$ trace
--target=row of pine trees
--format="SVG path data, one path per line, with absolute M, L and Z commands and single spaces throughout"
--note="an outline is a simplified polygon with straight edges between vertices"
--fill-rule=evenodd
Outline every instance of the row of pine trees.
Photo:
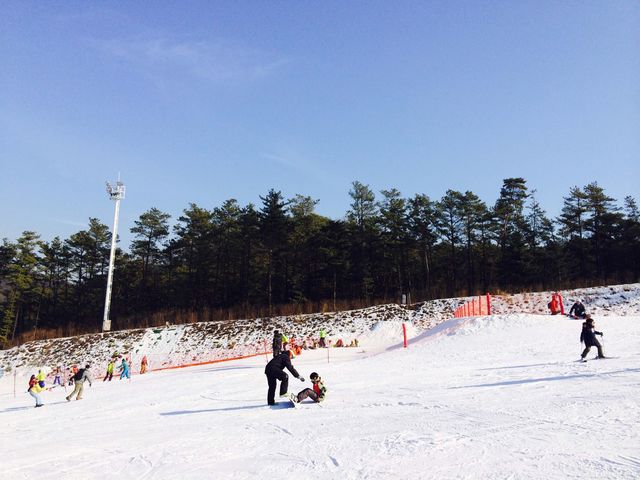
M 192 203 L 172 225 L 171 216 L 153 207 L 141 215 L 131 230 L 134 239 L 128 251 L 117 251 L 111 314 L 115 328 L 130 328 L 168 321 L 172 323 L 329 310 L 398 301 L 405 295 L 409 303 L 428 299 L 500 291 L 561 288 L 616 282 L 636 282 L 640 276 L 640 216 L 635 199 L 627 196 L 621 206 L 595 182 L 568 190 L 559 218 L 550 219 L 523 178 L 506 178 L 494 204 L 490 206 L 472 192 L 449 191 L 438 201 L 421 194 L 405 199 L 397 189 L 383 190 L 378 197 L 367 185 L 354 181 L 349 193 L 353 203 L 343 219 L 334 220 L 315 213 L 316 200 L 299 194 L 289 200 L 273 188 L 260 198 L 262 205 L 241 205 L 233 198 L 210 210 Z M 101 326 L 111 237 L 109 227 L 92 217 L 87 228 L 64 239 L 42 240 L 36 232 L 26 231 L 15 242 L 4 239 L 0 249 L 0 341 L 6 346 L 30 339 L 99 331 Z

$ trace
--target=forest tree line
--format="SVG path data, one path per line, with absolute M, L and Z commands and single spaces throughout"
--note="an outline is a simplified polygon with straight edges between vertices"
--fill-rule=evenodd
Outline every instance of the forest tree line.
M 169 215 L 153 207 L 141 215 L 131 229 L 133 240 L 128 252 L 117 250 L 111 311 L 114 329 L 144 327 L 160 323 L 257 317 L 361 307 L 379 303 L 399 302 L 404 294 L 410 302 L 489 292 L 564 288 L 616 282 L 636 282 L 640 277 L 640 216 L 635 199 L 628 195 L 621 206 L 595 182 L 582 187 L 572 187 L 564 198 L 560 216 L 550 219 L 523 178 L 506 178 L 494 204 L 488 205 L 472 192 L 449 191 L 437 201 L 422 193 L 405 199 L 397 189 L 382 190 L 378 196 L 366 185 L 354 181 L 349 192 L 352 201 L 344 219 L 334 220 L 315 213 L 316 200 L 299 194 L 289 200 L 273 188 L 260 198 L 261 204 L 242 206 L 233 198 L 210 210 L 192 203 L 173 224 Z M 109 227 L 92 217 L 87 228 L 65 239 L 41 240 L 37 232 L 25 231 L 15 242 L 4 239 L 0 248 L 0 342 L 4 347 L 32 339 L 101 331 L 111 236 Z

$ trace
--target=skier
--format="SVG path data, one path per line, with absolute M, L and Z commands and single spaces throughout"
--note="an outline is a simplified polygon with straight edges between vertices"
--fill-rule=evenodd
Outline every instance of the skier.
M 569 315 L 572 318 L 586 318 L 586 313 L 585 308 L 581 301 L 580 300 L 576 300 L 570 310 Z
M 114 370 L 115 364 L 115 362 L 112 358 L 108 363 L 106 374 L 103 380 L 103 382 L 107 380 L 111 381 L 113 377 Z
M 321 329 L 319 335 L 320 339 L 319 340 L 319 345 L 321 348 L 325 348 L 326 346 L 326 331 L 323 329 Z
M 278 330 L 275 330 L 272 344 L 273 354 L 274 359 L 282 350 L 282 338 Z
M 54 375 L 53 386 L 58 385 L 58 386 L 62 386 L 61 381 L 61 367 L 59 366 L 57 367 L 56 367 L 53 373 L 54 373 Z
M 310 379 L 313 385 L 313 388 L 306 388 L 299 392 L 297 395 L 291 394 L 291 400 L 295 403 L 303 402 L 302 401 L 307 398 L 310 398 L 317 403 L 321 402 L 325 399 L 327 390 L 322 381 L 321 377 L 315 372 L 310 374 Z
M 580 342 L 585 343 L 585 348 L 581 355 L 582 361 L 586 361 L 586 357 L 592 346 L 596 347 L 598 351 L 598 358 L 605 358 L 601 344 L 596 338 L 597 335 L 603 336 L 603 333 L 595 330 L 594 320 L 587 314 L 586 320 L 583 324 L 580 338 Z
M 36 379 L 41 389 L 44 389 L 45 387 L 45 380 L 46 376 L 42 369 L 39 369 Z
M 147 370 L 148 361 L 146 355 L 144 355 L 141 362 L 141 367 L 140 374 L 145 374 Z
M 121 380 L 126 377 L 126 378 L 130 379 L 129 366 L 129 365 L 124 357 L 123 356 L 122 361 L 122 362 L 119 368 L 120 370 L 120 380 Z
M 70 369 L 72 375 L 69 379 L 68 381 L 68 385 L 73 385 L 74 381 L 74 377 L 77 373 L 78 372 L 78 368 L 77 365 L 73 365 Z
M 73 377 L 75 386 L 73 392 L 69 395 L 65 399 L 70 402 L 74 395 L 76 395 L 76 400 L 81 400 L 85 381 L 88 381 L 90 386 L 92 386 L 92 378 L 89 371 L 90 364 L 86 364 L 85 368 L 80 368 L 77 372 Z
M 42 400 L 39 394 L 42 390 L 36 377 L 37 376 L 32 374 L 30 378 L 29 383 L 28 393 L 36 400 L 35 408 L 43 406 Z
M 281 380 L 280 391 L 280 397 L 286 397 L 288 390 L 288 376 L 284 371 L 285 367 L 295 377 L 304 383 L 304 378 L 298 373 L 292 365 L 289 356 L 289 343 L 283 343 L 283 351 L 271 360 L 265 367 L 265 375 L 267 376 L 268 386 L 268 405 L 275 405 L 275 392 L 277 384 L 277 380 Z

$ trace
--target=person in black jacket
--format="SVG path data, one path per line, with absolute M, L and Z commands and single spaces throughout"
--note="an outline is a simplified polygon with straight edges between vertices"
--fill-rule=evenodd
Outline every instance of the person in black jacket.
M 265 367 L 265 373 L 267 377 L 268 385 L 268 405 L 275 405 L 275 392 L 277 383 L 277 379 L 281 381 L 280 390 L 280 397 L 287 396 L 288 388 L 288 375 L 284 372 L 284 368 L 287 368 L 292 375 L 304 383 L 305 379 L 299 374 L 292 365 L 289 355 L 289 346 L 287 342 L 282 345 L 283 351 L 273 358 Z
M 595 327 L 594 320 L 587 314 L 585 323 L 583 322 L 581 335 L 579 340 L 585 344 L 585 348 L 581 355 L 582 360 L 584 361 L 586 357 L 592 346 L 597 347 L 598 353 L 598 358 L 605 358 L 602 347 L 600 343 L 596 338 L 596 335 L 604 336 L 602 332 L 595 331 Z
M 581 300 L 576 300 L 576 301 L 571 308 L 569 314 L 570 317 L 575 318 L 586 318 L 586 313 L 584 305 L 579 301 Z
M 282 338 L 280 332 L 277 330 L 275 330 L 272 344 L 273 352 L 273 357 L 275 358 L 282 350 Z

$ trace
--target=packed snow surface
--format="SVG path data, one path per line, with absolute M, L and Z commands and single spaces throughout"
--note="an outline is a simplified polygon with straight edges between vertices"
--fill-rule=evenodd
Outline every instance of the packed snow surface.
M 410 329 L 410 348 L 402 348 L 399 323 L 381 324 L 361 339 L 360 348 L 335 348 L 306 351 L 292 362 L 307 381 L 290 378 L 289 392 L 310 386 L 309 373 L 318 371 L 329 391 L 327 401 L 320 405 L 304 403 L 294 410 L 284 400 L 274 407 L 266 406 L 265 356 L 212 365 L 157 372 L 111 383 L 96 379 L 81 401 L 66 402 L 64 389 L 57 388 L 42 395 L 46 405 L 36 410 L 22 378 L 14 399 L 12 374 L 0 378 L 0 479 L 230 479 L 285 478 L 363 479 L 533 478 L 538 479 L 640 479 L 640 430 L 638 426 L 640 382 L 640 316 L 616 314 L 597 316 L 596 329 L 604 332 L 604 352 L 614 358 L 602 360 L 579 361 L 581 321 L 559 316 L 501 313 L 490 317 L 450 319 L 429 330 Z

